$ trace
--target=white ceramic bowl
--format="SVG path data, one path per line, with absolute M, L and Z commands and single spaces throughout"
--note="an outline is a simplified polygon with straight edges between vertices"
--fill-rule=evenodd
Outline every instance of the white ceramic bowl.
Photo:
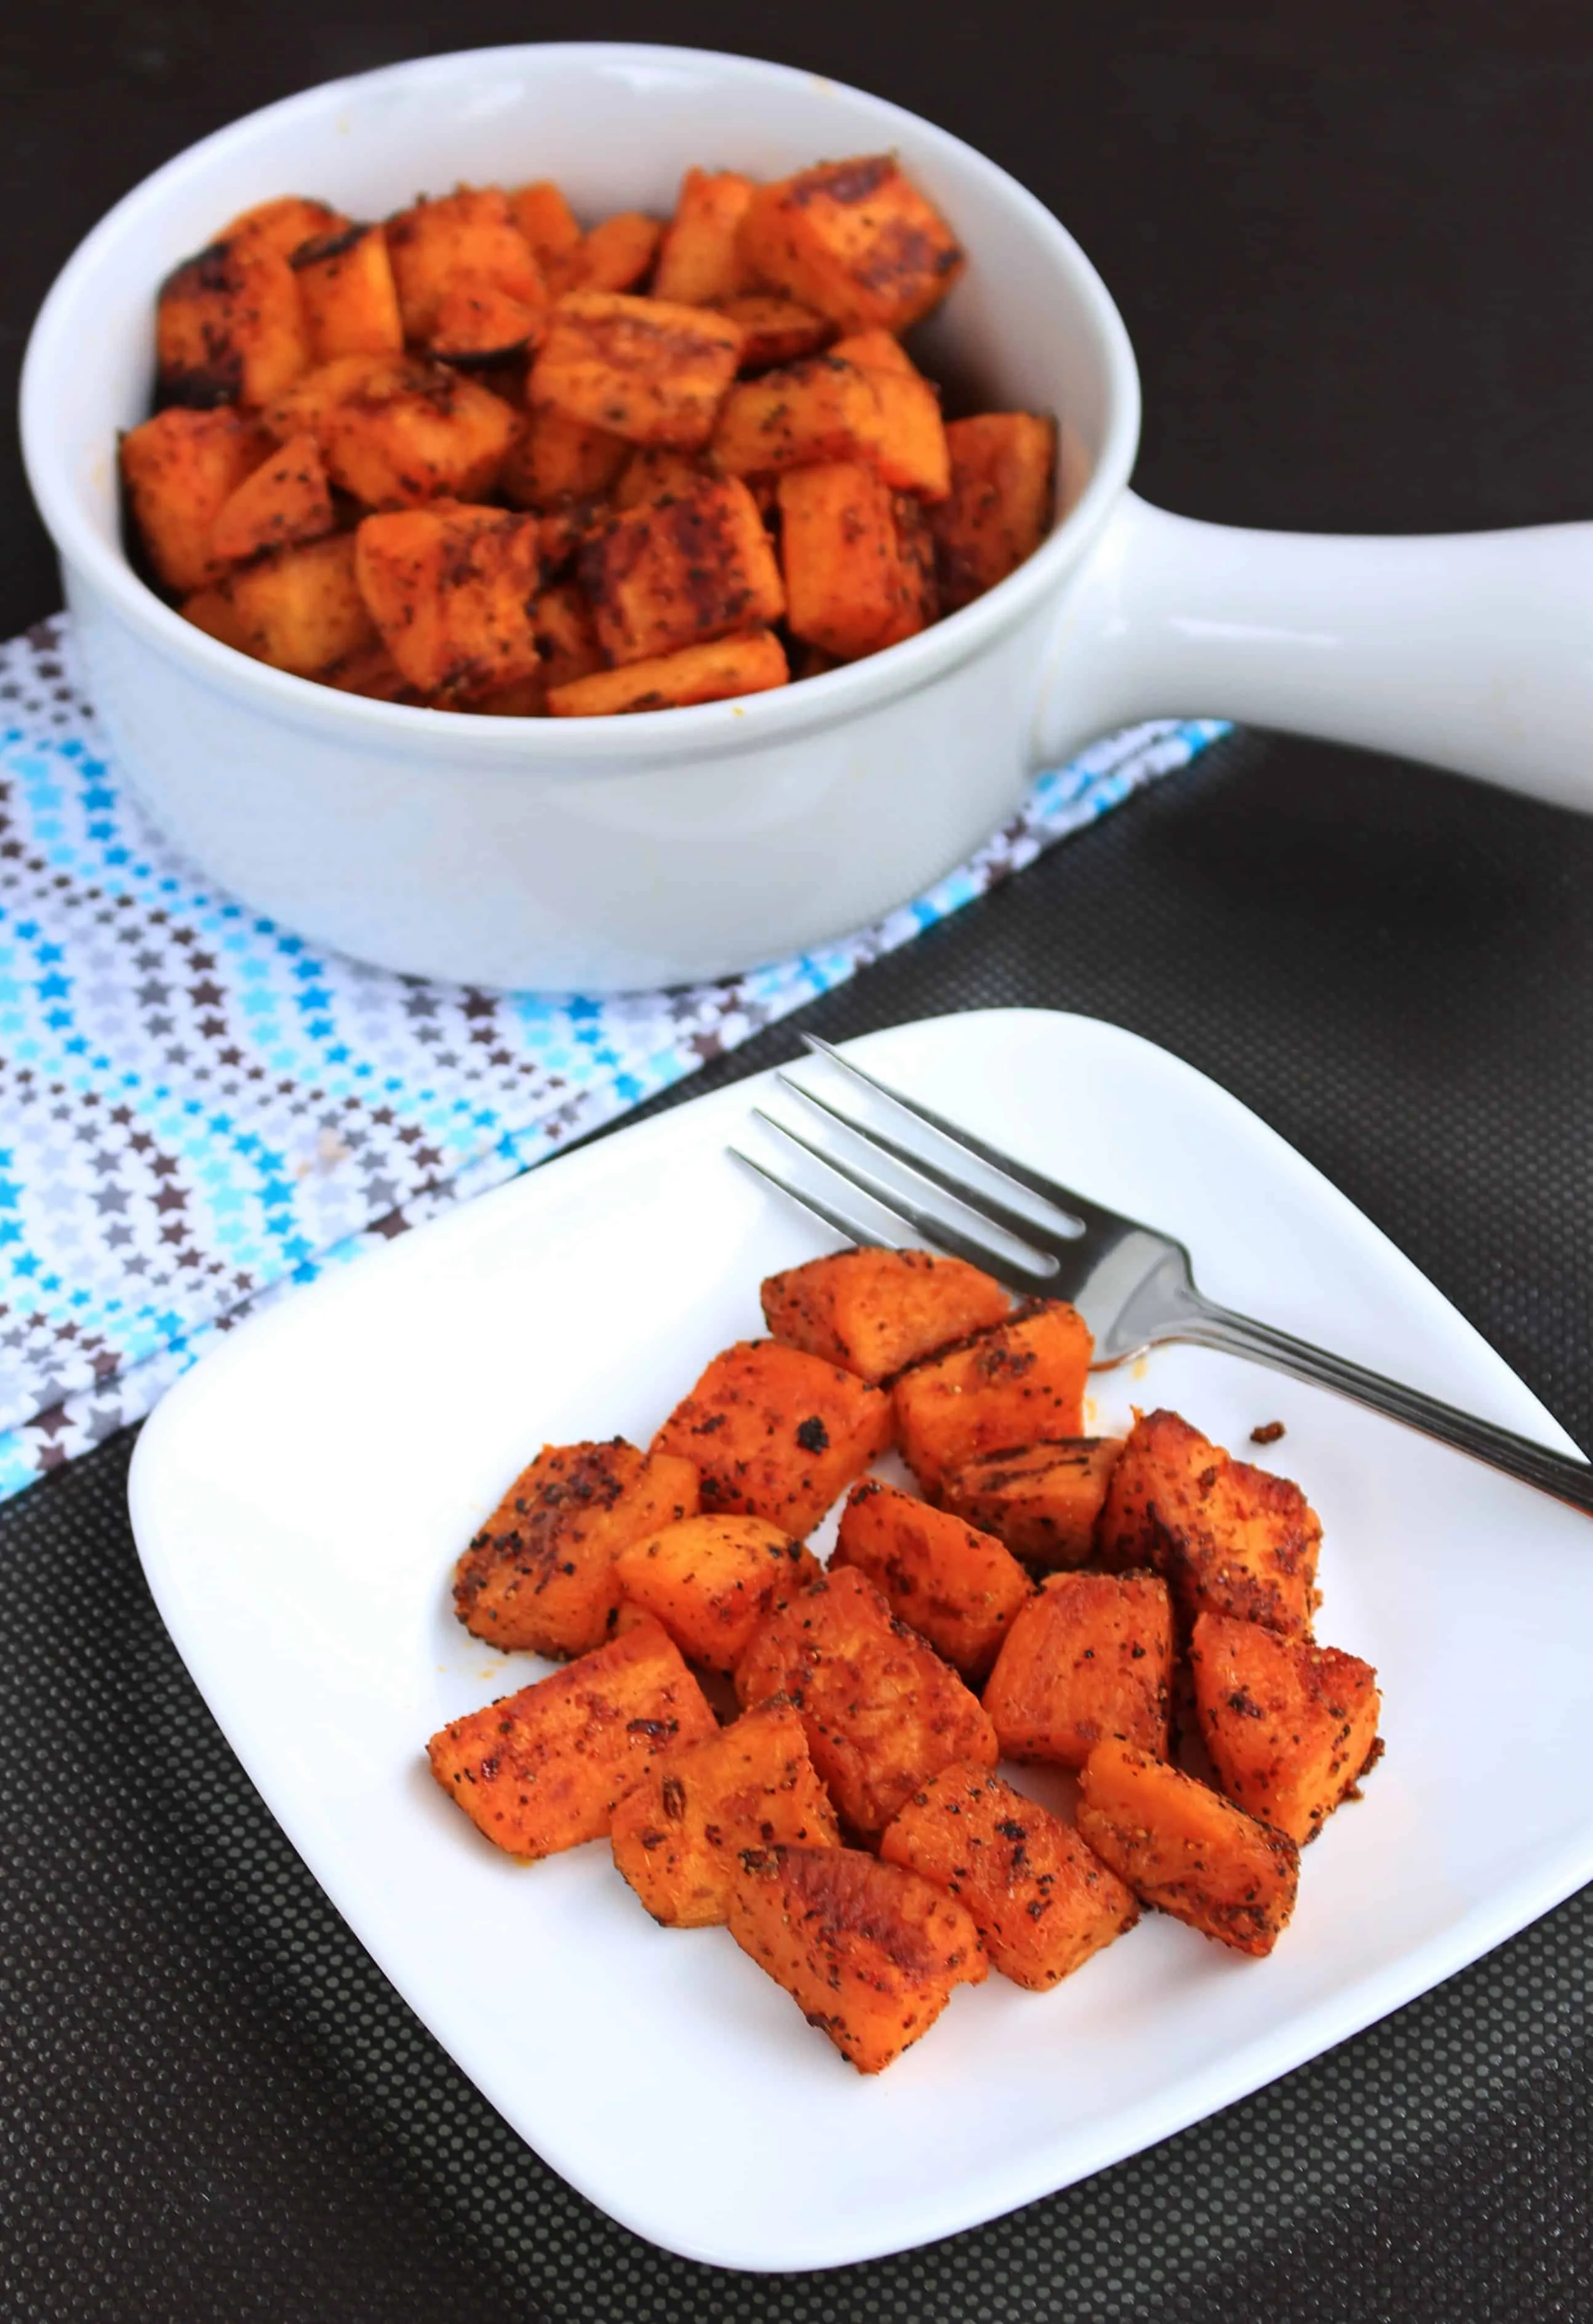
M 314 939 L 396 969 L 492 985 L 599 991 L 714 975 L 820 944 L 907 898 L 968 853 L 1011 812 L 1033 770 L 1115 722 L 1160 713 L 1247 715 L 1406 750 L 1561 795 L 1580 784 L 1592 685 L 1582 683 L 1545 745 L 1543 702 L 1500 704 L 1487 650 L 1500 632 L 1497 540 L 1453 582 L 1454 544 L 1318 543 L 1226 531 L 1163 517 L 1127 493 L 1140 412 L 1131 346 L 1101 281 L 1061 225 L 1007 174 L 957 140 L 887 103 L 815 76 L 741 58 L 662 48 L 561 44 L 460 52 L 324 86 L 253 115 L 182 153 L 119 203 L 68 262 L 36 324 L 23 374 L 23 435 L 30 481 L 53 538 L 94 694 L 118 755 L 162 824 L 217 881 Z M 245 204 L 296 190 L 373 217 L 451 184 L 555 176 L 587 214 L 631 206 L 666 212 L 689 163 L 777 175 L 815 160 L 890 148 L 944 211 L 971 254 L 968 272 L 923 336 L 926 362 L 973 385 L 985 406 L 1054 411 L 1065 434 L 1059 520 L 1039 553 L 988 596 L 884 655 L 784 690 L 694 709 L 585 722 L 485 720 L 352 697 L 245 659 L 180 619 L 133 572 L 121 546 L 115 442 L 151 408 L 155 289 L 169 270 Z M 1534 653 L 1551 661 L 1592 628 L 1581 526 L 1515 537 L 1505 641 L 1523 642 L 1522 595 L 1533 599 Z

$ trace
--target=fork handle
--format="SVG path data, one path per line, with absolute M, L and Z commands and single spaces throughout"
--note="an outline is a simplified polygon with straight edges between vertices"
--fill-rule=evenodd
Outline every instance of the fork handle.
M 1568 1457 L 1258 1322 L 1221 1308 L 1197 1297 L 1174 1333 L 1179 1340 L 1248 1356 L 1293 1376 L 1337 1391 L 1426 1434 L 1587 1513 L 1593 1514 L 1593 1468 L 1583 1461 Z

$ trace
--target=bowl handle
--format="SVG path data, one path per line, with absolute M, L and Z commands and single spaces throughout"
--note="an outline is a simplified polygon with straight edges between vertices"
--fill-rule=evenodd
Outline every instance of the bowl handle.
M 1593 810 L 1593 522 L 1415 539 L 1285 534 L 1221 527 L 1168 514 L 1126 492 L 1064 600 L 1036 723 L 1036 764 L 1056 765 L 1097 735 L 1153 715 L 1224 717 L 1383 751 L 1485 779 L 1563 805 Z

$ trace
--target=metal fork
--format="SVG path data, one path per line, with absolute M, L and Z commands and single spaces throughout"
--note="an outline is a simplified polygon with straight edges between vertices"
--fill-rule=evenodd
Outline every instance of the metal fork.
M 1020 1294 L 1068 1300 L 1082 1313 L 1094 1337 L 1096 1368 L 1114 1367 L 1155 1345 L 1176 1341 L 1227 1351 L 1342 1393 L 1586 1512 L 1593 1513 L 1593 1468 L 1211 1301 L 1197 1287 L 1184 1245 L 1031 1169 L 879 1080 L 811 1034 L 806 1045 L 839 1070 L 893 1126 L 884 1130 L 781 1073 L 780 1084 L 832 1129 L 825 1144 L 815 1142 L 758 1107 L 753 1111 L 773 1134 L 822 1173 L 822 1192 L 805 1189 L 739 1147 L 731 1149 L 766 1179 L 856 1244 L 900 1249 L 927 1243 L 975 1263 Z M 852 1189 L 867 1196 L 876 1217 L 866 1215 L 851 1197 Z M 876 1166 L 882 1155 L 895 1167 L 887 1176 Z

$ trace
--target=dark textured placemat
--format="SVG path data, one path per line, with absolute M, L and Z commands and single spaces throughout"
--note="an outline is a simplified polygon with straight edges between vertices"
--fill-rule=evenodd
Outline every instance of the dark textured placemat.
M 686 2315 L 736 2324 L 1490 2324 L 1593 2314 L 1586 1972 L 1593 1909 L 1586 1894 L 1434 1994 L 1271 2089 L 1091 2181 L 927 2251 L 822 2276 L 732 2276 L 666 2257 L 611 2224 L 543 2168 L 454 2070 L 333 1914 L 226 1750 L 165 1637 L 141 1579 L 122 1508 L 127 1443 L 116 1441 L 0 1516 L 0 2314 L 59 2319 L 557 2319 L 557 2324 L 658 2324 Z M 946 1010 L 1019 1002 L 1091 1010 L 1166 1042 L 1266 1115 L 1387 1228 L 1584 1437 L 1593 1423 L 1587 1260 L 1593 1019 L 1593 825 L 1405 768 L 1239 739 L 813 1010 L 806 1022 L 833 1036 Z M 698 1089 L 790 1052 L 787 1027 L 709 1073 Z

